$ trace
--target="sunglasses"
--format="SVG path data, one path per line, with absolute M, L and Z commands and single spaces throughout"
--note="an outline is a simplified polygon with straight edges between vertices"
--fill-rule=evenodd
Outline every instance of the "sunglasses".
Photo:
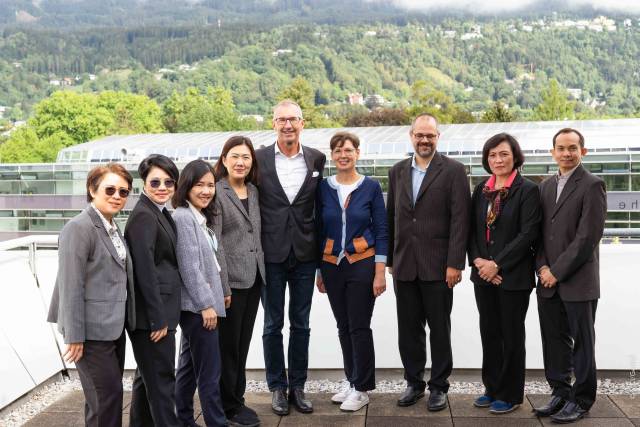
M 175 185 L 175 180 L 171 179 L 166 179 L 163 181 L 159 179 L 151 179 L 149 182 L 150 187 L 156 189 L 160 187 L 163 182 L 164 182 L 164 186 L 167 188 L 173 188 Z
M 113 186 L 106 186 L 104 189 L 106 195 L 111 196 L 112 196 L 116 193 L 116 189 L 120 197 L 123 198 L 127 198 L 130 193 L 130 190 L 125 188 L 119 188 L 117 189 Z

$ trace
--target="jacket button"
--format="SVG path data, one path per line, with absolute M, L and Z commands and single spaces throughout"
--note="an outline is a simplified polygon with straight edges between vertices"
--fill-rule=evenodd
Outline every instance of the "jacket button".
M 250 229 L 249 228 L 248 233 L 252 233 L 253 231 L 254 230 Z
M 415 222 L 416 222 L 416 218 L 413 218 L 412 221 Z
M 492 246 L 494 243 L 494 241 L 492 240 L 489 242 Z

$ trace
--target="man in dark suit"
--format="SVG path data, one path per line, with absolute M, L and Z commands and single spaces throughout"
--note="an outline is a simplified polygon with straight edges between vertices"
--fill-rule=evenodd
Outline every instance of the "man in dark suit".
M 599 242 L 602 237 L 607 208 L 604 182 L 583 168 L 580 160 L 587 152 L 582 134 L 574 129 L 566 128 L 559 131 L 554 137 L 551 153 L 559 167 L 558 174 L 547 179 L 540 184 L 543 217 L 541 246 L 538 251 L 536 261 L 539 280 L 537 289 L 539 317 L 541 329 L 545 375 L 552 389 L 552 399 L 545 405 L 534 410 L 540 416 L 551 416 L 553 421 L 560 423 L 574 422 L 583 417 L 595 401 L 597 384 L 595 357 L 595 334 L 594 325 L 597 302 L 600 295 L 599 282 Z M 576 381 L 571 385 L 572 370 Z
M 307 376 L 309 335 L 309 317 L 314 286 L 317 252 L 314 219 L 316 189 L 322 178 L 326 158 L 324 154 L 312 148 L 302 146 L 299 139 L 304 123 L 300 106 L 293 101 L 285 100 L 274 107 L 273 127 L 277 134 L 277 142 L 269 146 L 256 150 L 256 157 L 260 168 L 259 199 L 262 224 L 262 243 L 265 256 L 266 286 L 262 288 L 262 303 L 265 311 L 263 338 L 266 377 L 269 389 L 272 393 L 272 410 L 279 415 L 289 414 L 288 400 L 302 413 L 309 413 L 313 411 L 312 403 L 306 399 L 303 391 Z M 289 309 L 290 335 L 288 349 L 288 379 L 285 370 L 282 330 L 284 324 L 285 294 L 287 283 L 289 284 Z
M 453 367 L 450 334 L 450 316 L 453 298 L 453 288 L 461 279 L 461 271 L 465 266 L 465 257 L 470 218 L 470 187 L 463 164 L 438 153 L 436 149 L 440 133 L 436 118 L 428 114 L 420 114 L 412 123 L 410 135 L 415 151 L 412 157 L 395 164 L 389 172 L 389 185 L 387 203 L 390 248 L 387 263 L 393 276 L 396 295 L 400 355 L 404 366 L 407 388 L 398 401 L 398 406 L 410 406 L 423 396 L 426 384 L 423 379 L 426 361 L 426 342 L 425 323 L 429 324 L 432 362 L 431 375 L 428 385 L 430 392 L 428 409 L 432 411 L 443 410 L 447 405 L 448 378 Z
M 137 365 L 132 390 L 132 398 L 130 414 L 130 426 L 179 426 L 175 409 L 175 333 L 181 310 L 181 294 L 182 282 L 176 258 L 176 226 L 165 205 L 173 195 L 179 174 L 177 167 L 170 159 L 162 155 L 152 155 L 141 162 L 138 171 L 144 183 L 144 191 L 128 219 L 125 230 L 125 237 L 129 246 L 134 267 L 136 302 L 136 329 L 128 331 Z

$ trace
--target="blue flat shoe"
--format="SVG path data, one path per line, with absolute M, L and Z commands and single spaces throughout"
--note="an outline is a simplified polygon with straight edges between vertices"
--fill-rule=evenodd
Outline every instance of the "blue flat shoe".
M 489 412 L 493 414 L 505 414 L 511 412 L 519 407 L 519 404 L 513 404 L 499 400 L 497 400 L 491 403 Z
M 486 395 L 482 395 L 475 399 L 473 403 L 474 406 L 480 408 L 485 408 L 490 407 L 492 402 L 494 402 L 494 399 Z

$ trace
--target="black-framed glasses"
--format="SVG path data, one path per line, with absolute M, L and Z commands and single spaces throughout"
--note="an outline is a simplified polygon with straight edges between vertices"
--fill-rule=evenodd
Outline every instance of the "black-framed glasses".
M 290 125 L 295 125 L 299 123 L 303 119 L 300 117 L 279 117 L 274 119 L 275 122 L 280 125 L 285 125 L 288 120 L 292 124 Z
M 156 189 L 160 187 L 163 183 L 166 188 L 173 188 L 175 185 L 175 180 L 173 179 L 163 179 L 165 180 L 157 179 L 151 179 L 149 182 L 150 187 Z
M 126 198 L 130 195 L 130 190 L 125 188 L 117 188 L 114 186 L 106 186 L 104 189 L 106 195 L 108 196 L 112 196 L 118 191 L 119 196 L 122 198 Z

